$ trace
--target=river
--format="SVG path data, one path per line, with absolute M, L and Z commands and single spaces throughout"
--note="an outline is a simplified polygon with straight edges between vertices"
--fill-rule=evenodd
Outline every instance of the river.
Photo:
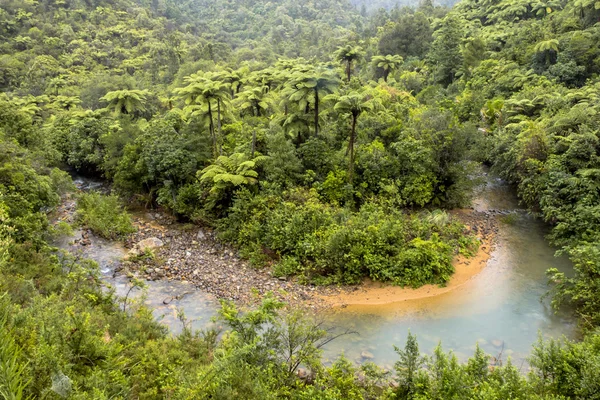
M 473 204 L 474 208 L 480 211 L 492 209 L 511 212 L 507 222 L 499 222 L 499 232 L 494 251 L 482 272 L 460 287 L 439 296 L 375 306 L 351 306 L 323 314 L 327 325 L 342 331 L 346 329 L 358 332 L 332 341 L 324 350 L 324 359 L 327 364 L 343 353 L 351 360 L 359 362 L 369 360 L 390 368 L 397 359 L 392 345 L 403 347 L 409 330 L 416 335 L 422 352 L 429 353 L 441 341 L 445 350 L 453 350 L 462 361 L 472 354 L 477 342 L 489 354 L 510 357 L 517 366 L 524 365 L 525 359 L 540 332 L 545 337 L 576 337 L 576 322 L 568 311 L 555 314 L 549 304 L 549 299 L 541 299 L 547 290 L 545 270 L 551 267 L 567 272 L 572 268 L 568 259 L 554 257 L 555 250 L 548 245 L 544 238 L 548 227 L 519 208 L 514 191 L 499 179 L 489 177 L 486 184 L 481 188 Z M 176 281 L 148 281 L 147 285 L 145 303 L 153 309 L 154 315 L 176 333 L 183 327 L 177 316 L 178 310 L 182 310 L 195 329 L 209 326 L 218 306 L 218 301 L 212 296 L 195 289 L 189 284 Z M 95 238 L 92 246 L 84 247 L 84 255 L 97 261 L 107 281 L 122 295 L 128 290 L 127 278 L 113 276 L 114 265 L 127 252 L 120 244 Z M 77 231 L 75 236 L 63 239 L 56 244 L 64 248 L 82 233 Z M 78 186 L 90 186 L 90 182 L 78 180 Z
M 326 358 L 332 359 L 342 352 L 350 359 L 359 361 L 364 350 L 372 354 L 377 363 L 390 367 L 398 359 L 393 350 L 393 344 L 403 348 L 409 330 L 417 336 L 421 351 L 430 353 L 441 340 L 444 350 L 453 350 L 462 361 L 473 354 L 477 342 L 488 353 L 496 356 L 501 353 L 504 359 L 509 355 L 517 366 L 522 365 L 538 337 L 539 331 L 545 337 L 576 337 L 576 324 L 571 312 L 566 311 L 555 314 L 551 308 L 549 299 L 541 299 L 548 289 L 545 271 L 552 266 L 568 273 L 572 268 L 567 257 L 554 257 L 555 250 L 548 245 L 544 238 L 548 228 L 545 224 L 518 208 L 518 202 L 513 190 L 501 180 L 490 177 L 484 187 L 480 189 L 472 206 L 479 212 L 492 209 L 510 211 L 508 222 L 499 221 L 499 231 L 495 247 L 485 268 L 468 282 L 454 290 L 438 296 L 386 305 L 350 307 L 338 311 L 328 316 L 332 324 L 354 330 L 360 333 L 346 340 L 331 343 L 325 354 Z

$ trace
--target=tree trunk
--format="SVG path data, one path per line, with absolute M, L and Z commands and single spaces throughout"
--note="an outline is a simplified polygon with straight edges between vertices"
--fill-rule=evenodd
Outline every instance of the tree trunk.
M 318 91 L 315 87 L 315 114 L 314 118 L 315 132 L 315 136 L 318 136 L 318 131 L 319 111 L 319 98 Z
M 216 160 L 217 156 L 217 151 L 216 138 L 214 130 L 214 126 L 213 121 L 211 103 L 209 99 L 208 104 L 209 125 L 209 132 L 213 143 L 213 155 Z
M 354 147 L 356 127 L 357 120 L 358 114 L 353 113 L 352 116 L 352 123 L 351 134 L 349 142 L 349 154 L 350 158 L 349 163 L 349 172 L 348 176 L 349 180 L 349 182 L 351 185 L 353 180 L 354 158 Z
M 218 118 L 217 125 L 218 133 L 218 137 L 221 138 L 221 110 L 220 103 L 221 105 L 220 99 L 217 99 L 217 108 Z M 221 153 L 221 151 L 218 152 Z
M 384 81 L 387 83 L 388 78 L 390 71 L 389 69 L 384 69 Z
M 254 158 L 255 149 L 256 145 L 256 131 L 254 128 L 252 136 L 251 158 Z
M 351 61 L 347 61 L 346 69 L 347 81 L 348 82 L 350 82 L 351 74 Z

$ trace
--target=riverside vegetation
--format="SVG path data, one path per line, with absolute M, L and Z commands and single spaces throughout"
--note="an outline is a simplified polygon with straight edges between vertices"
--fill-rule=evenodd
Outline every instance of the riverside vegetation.
M 303 2 L 80 0 L 5 0 L 0 8 L 0 333 L 0 395 L 7 399 L 44 398 L 210 398 L 587 399 L 600 398 L 600 274 L 600 96 L 600 11 L 595 1 L 462 0 L 450 10 L 425 1 L 417 7 L 361 13 L 344 1 Z M 77 220 L 105 237 L 125 236 L 132 228 L 115 195 L 138 205 L 163 207 L 181 219 L 214 227 L 222 240 L 232 243 L 255 265 L 271 265 L 275 274 L 317 284 L 355 283 L 366 277 L 407 287 L 447 282 L 453 271 L 452 256 L 474 252 L 478 242 L 462 223 L 441 210 L 467 206 L 479 163 L 485 163 L 517 187 L 521 201 L 553 227 L 549 240 L 573 260 L 573 275 L 549 271 L 554 306 L 571 303 L 581 322 L 582 341 L 542 340 L 532 349 L 527 376 L 507 361 L 490 366 L 491 358 L 479 350 L 464 364 L 439 347 L 431 356 L 421 356 L 414 336 L 399 350 L 394 376 L 370 363 L 357 368 L 343 357 L 327 368 L 320 363 L 320 348 L 331 336 L 318 324 L 267 295 L 260 307 L 241 313 L 233 303 L 223 302 L 219 317 L 227 332 L 189 330 L 172 338 L 140 302 L 123 299 L 104 289 L 96 264 L 58 251 L 47 243 L 56 232 L 46 217 L 72 185 L 65 168 L 111 181 L 115 196 L 88 194 L 80 198 Z

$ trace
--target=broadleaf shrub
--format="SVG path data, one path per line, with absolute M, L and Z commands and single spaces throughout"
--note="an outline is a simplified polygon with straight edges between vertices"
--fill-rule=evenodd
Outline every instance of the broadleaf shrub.
M 248 190 L 239 192 L 228 216 L 219 221 L 221 237 L 237 244 L 249 258 L 263 260 L 265 255 L 276 261 L 275 275 L 300 275 L 310 280 L 321 283 L 356 283 L 366 276 L 378 281 L 389 281 L 397 285 L 417 287 L 428 283 L 445 284 L 453 273 L 452 258 L 458 252 L 476 245 L 473 237 L 465 237 L 463 225 L 451 218 L 440 221 L 427 215 L 407 213 L 373 203 L 366 203 L 356 212 L 321 202 L 315 191 L 293 190 L 284 193 L 283 199 L 274 195 L 252 196 Z

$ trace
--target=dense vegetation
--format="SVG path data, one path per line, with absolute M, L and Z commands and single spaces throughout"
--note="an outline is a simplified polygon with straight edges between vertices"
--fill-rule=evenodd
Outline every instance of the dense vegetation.
M 0 13 L 0 270 L 0 394 L 5 398 L 49 397 L 96 398 L 432 398 L 525 399 L 597 398 L 599 391 L 600 342 L 594 330 L 600 323 L 600 150 L 599 125 L 600 11 L 594 1 L 461 1 L 451 10 L 425 2 L 415 9 L 380 10 L 368 16 L 342 1 L 305 2 L 76 0 L 38 1 L 3 1 Z M 104 291 L 94 263 L 55 252 L 47 243 L 51 234 L 47 214 L 71 185 L 63 167 L 112 181 L 116 194 L 146 206 L 163 206 L 183 219 L 212 225 L 256 264 L 273 263 L 274 273 L 320 283 L 355 282 L 364 276 L 408 286 L 446 282 L 453 271 L 450 261 L 455 253 L 474 251 L 474 241 L 457 221 L 441 210 L 468 205 L 478 163 L 486 163 L 516 186 L 523 203 L 554 227 L 549 240 L 574 260 L 574 274 L 567 276 L 550 269 L 555 304 L 572 303 L 588 336 L 581 343 L 541 342 L 532 350 L 530 375 L 522 377 L 513 365 L 489 367 L 490 359 L 479 351 L 465 365 L 438 349 L 430 358 L 422 358 L 411 335 L 399 358 L 394 379 L 369 363 L 358 370 L 343 358 L 327 369 L 320 364 L 319 348 L 328 335 L 317 325 L 268 298 L 259 309 L 242 314 L 231 304 L 224 304 L 220 317 L 230 331 L 221 338 L 213 331 L 169 337 L 142 305 Z M 130 225 L 114 199 L 90 195 L 80 198 L 80 221 L 108 236 L 127 233 Z M 310 376 L 301 380 L 296 373 L 301 365 L 311 370 Z

